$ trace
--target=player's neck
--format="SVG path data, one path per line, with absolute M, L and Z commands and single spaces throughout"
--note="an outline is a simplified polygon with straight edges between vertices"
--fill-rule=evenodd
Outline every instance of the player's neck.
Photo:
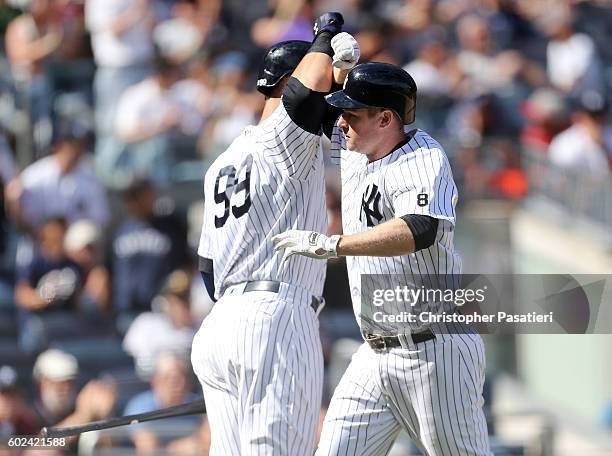
M 267 98 L 265 101 L 264 106 L 260 120 L 258 125 L 262 124 L 268 117 L 270 117 L 279 105 L 280 101 L 280 98 Z
M 383 158 L 391 153 L 399 147 L 400 147 L 407 141 L 407 137 L 403 130 L 399 131 L 393 133 L 395 134 L 381 136 L 381 141 L 377 144 L 372 153 L 366 153 L 369 163 Z

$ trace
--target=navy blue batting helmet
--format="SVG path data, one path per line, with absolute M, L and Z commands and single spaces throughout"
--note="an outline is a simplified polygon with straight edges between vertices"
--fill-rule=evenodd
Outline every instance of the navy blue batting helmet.
M 326 101 L 331 105 L 343 109 L 357 109 L 375 107 L 390 109 L 395 111 L 404 124 L 411 124 L 415 119 L 417 86 L 412 77 L 404 70 L 397 66 L 385 63 L 372 62 L 357 65 L 349 72 L 342 91 L 335 92 L 326 96 Z
M 269 48 L 260 67 L 257 82 L 257 90 L 267 96 L 271 95 L 272 91 L 282 78 L 295 70 L 299 63 L 311 46 L 310 42 L 298 40 L 291 40 L 278 43 Z

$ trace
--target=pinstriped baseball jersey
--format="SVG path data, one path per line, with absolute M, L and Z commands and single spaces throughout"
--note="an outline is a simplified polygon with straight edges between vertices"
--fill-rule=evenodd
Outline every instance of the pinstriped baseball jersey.
M 273 114 L 260 125 L 247 127 L 225 152 L 219 156 L 206 173 L 204 188 L 205 202 L 203 225 L 198 253 L 201 257 L 213 259 L 214 267 L 216 298 L 221 297 L 228 286 L 246 281 L 259 280 L 275 280 L 301 286 L 316 296 L 321 295 L 325 276 L 325 263 L 298 255 L 281 264 L 282 254 L 275 253 L 271 239 L 274 235 L 292 229 L 327 232 L 327 219 L 324 184 L 324 166 L 319 136 L 306 131 L 294 123 L 281 102 Z
M 404 334 L 423 330 L 421 322 L 380 323 L 370 317 L 373 306 L 361 301 L 374 289 L 392 290 L 398 283 L 398 277 L 405 279 L 404 283 L 451 289 L 458 285 L 454 283 L 461 271 L 461 260 L 454 250 L 453 239 L 457 193 L 448 161 L 441 146 L 422 130 L 412 130 L 401 147 L 379 160 L 369 163 L 365 155 L 346 150 L 342 131 L 335 129 L 332 139 L 332 160 L 341 165 L 343 230 L 347 234 L 366 231 L 383 222 L 408 214 L 428 215 L 439 220 L 436 238 L 432 246 L 412 254 L 393 257 L 346 257 L 355 314 L 363 334 L 398 334 L 403 347 L 373 349 L 366 341 L 353 357 L 348 368 L 334 392 L 324 423 L 317 456 L 347 455 L 380 456 L 388 454 L 400 430 L 404 429 L 426 456 L 490 456 L 486 421 L 482 408 L 482 391 L 485 373 L 484 347 L 481 338 L 465 325 L 455 325 L 452 331 L 441 331 L 431 324 L 435 337 L 424 342 L 415 342 Z M 387 313 L 453 312 L 453 302 L 429 302 L 425 300 L 409 304 L 398 302 L 395 309 L 386 308 Z
M 341 130 L 336 127 L 332 135 L 331 161 L 341 166 L 343 233 L 348 234 L 362 232 L 386 221 L 408 214 L 426 215 L 439 219 L 438 231 L 434 244 L 430 247 L 411 254 L 391 257 L 367 257 L 359 256 L 347 257 L 347 266 L 355 315 L 362 330 L 378 334 L 382 332 L 396 334 L 419 330 L 424 324 L 419 322 L 394 324 L 377 322 L 368 317 L 369 313 L 361 305 L 362 297 L 376 289 L 393 289 L 397 284 L 397 276 L 401 275 L 417 288 L 421 285 L 433 288 L 454 288 L 457 284 L 444 282 L 456 280 L 461 272 L 461 257 L 454 251 L 453 234 L 455 219 L 455 207 L 458 195 L 448 160 L 440 144 L 424 131 L 418 129 L 407 133 L 409 140 L 402 146 L 386 156 L 370 163 L 365 155 L 346 150 L 344 136 Z M 420 302 L 411 307 L 401 303 L 395 304 L 396 308 L 386 311 L 433 312 L 452 312 L 454 304 L 448 303 Z M 361 277 L 366 274 L 375 276 L 368 276 L 367 284 Z

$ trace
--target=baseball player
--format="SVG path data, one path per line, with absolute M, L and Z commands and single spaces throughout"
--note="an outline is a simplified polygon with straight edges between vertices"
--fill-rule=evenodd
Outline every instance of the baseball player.
M 205 204 L 199 254 L 200 266 L 209 294 L 217 301 L 195 337 L 192 350 L 192 363 L 203 389 L 211 431 L 211 455 L 313 455 L 322 392 L 323 364 L 317 319 L 325 273 L 325 263 L 303 257 L 284 264 L 270 241 L 274 235 L 290 229 L 326 231 L 327 223 L 324 189 L 324 168 L 320 139 L 321 123 L 326 110 L 324 95 L 330 91 L 333 77 L 342 81 L 343 70 L 332 70 L 332 63 L 338 68 L 355 65 L 360 50 L 351 35 L 340 33 L 343 20 L 339 13 L 326 13 L 316 21 L 314 42 L 288 41 L 271 47 L 264 58 L 256 88 L 267 97 L 258 126 L 249 126 L 210 167 L 205 176 Z
M 346 255 L 354 310 L 365 341 L 356 353 L 333 395 L 325 420 L 317 455 L 387 455 L 400 430 L 405 429 L 424 454 L 430 456 L 489 455 L 488 433 L 482 403 L 485 361 L 481 337 L 465 325 L 430 325 L 421 321 L 379 322 L 372 317 L 375 309 L 365 301 L 364 285 L 381 289 L 391 289 L 390 277 L 404 276 L 411 284 L 430 277 L 449 278 L 449 287 L 461 271 L 461 260 L 453 245 L 457 191 L 447 158 L 440 144 L 422 130 L 405 128 L 415 120 L 416 85 L 410 75 L 397 66 L 380 63 L 365 63 L 351 69 L 343 90 L 326 96 L 328 103 L 342 112 L 332 132 L 332 160 L 341 165 L 343 235 L 328 237 L 317 232 L 294 230 L 275 236 L 276 249 L 285 249 L 287 264 L 292 265 L 294 256 L 323 259 Z M 451 314 L 456 311 L 454 303 L 419 302 L 397 309 L 416 315 L 425 311 Z

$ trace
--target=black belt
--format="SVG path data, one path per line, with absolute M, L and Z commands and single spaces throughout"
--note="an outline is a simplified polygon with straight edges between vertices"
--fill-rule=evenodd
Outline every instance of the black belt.
M 394 348 L 398 348 L 402 346 L 399 336 L 384 336 L 367 334 L 365 340 L 373 349 L 381 350 Z M 419 333 L 412 334 L 406 336 L 412 339 L 413 343 L 416 344 L 435 339 L 435 335 L 429 328 Z
M 280 288 L 281 282 L 276 281 L 264 280 L 260 280 L 256 281 L 248 281 L 243 291 L 243 292 L 262 291 L 277 293 Z M 313 310 L 316 313 L 321 303 L 315 296 L 313 296 L 310 305 Z

